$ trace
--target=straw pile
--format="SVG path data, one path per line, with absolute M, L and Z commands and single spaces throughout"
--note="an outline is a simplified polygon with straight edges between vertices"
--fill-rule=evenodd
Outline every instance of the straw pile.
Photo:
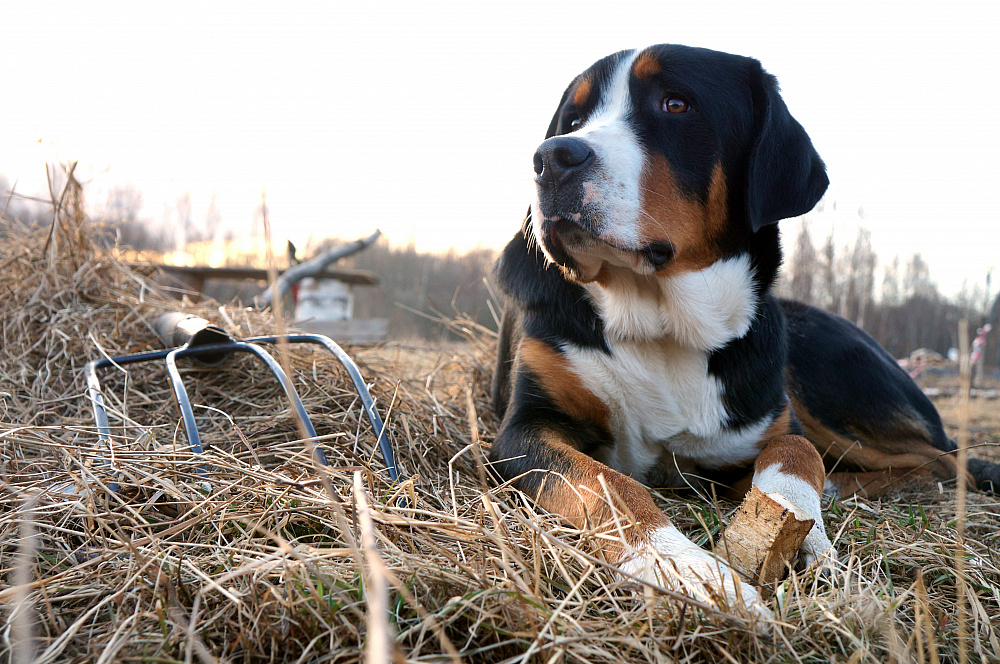
M 781 624 L 764 636 L 716 614 L 615 585 L 615 577 L 600 560 L 609 534 L 577 531 L 538 511 L 517 492 L 494 485 L 480 461 L 496 427 L 485 396 L 493 335 L 459 320 L 451 323 L 468 341 L 447 349 L 394 346 L 352 350 L 394 435 L 398 460 L 409 478 L 400 486 L 390 486 L 371 431 L 345 374 L 323 354 L 295 349 L 287 360 L 332 464 L 326 472 L 313 467 L 273 379 L 255 363 L 239 360 L 222 372 L 185 367 L 206 450 L 198 459 L 188 453 L 162 370 L 157 363 L 103 374 L 122 489 L 114 495 L 102 488 L 112 481 L 95 433 L 80 371 L 90 358 L 152 349 L 152 320 L 177 308 L 208 318 L 239 337 L 274 332 L 271 314 L 237 307 L 180 302 L 89 242 L 82 216 L 63 213 L 52 235 L 5 223 L 0 229 L 0 547 L 1 657 L 13 662 L 286 662 L 424 661 L 761 662 L 959 661 L 960 650 L 974 661 L 995 661 L 1000 651 L 1000 561 L 997 557 L 997 500 L 981 494 L 971 494 L 963 556 L 967 604 L 957 602 L 956 527 L 952 487 L 900 494 L 888 502 L 835 504 L 827 519 L 845 567 L 828 579 L 807 573 L 787 581 L 771 603 Z M 668 494 L 659 497 L 663 508 L 696 540 L 706 542 L 733 508 Z

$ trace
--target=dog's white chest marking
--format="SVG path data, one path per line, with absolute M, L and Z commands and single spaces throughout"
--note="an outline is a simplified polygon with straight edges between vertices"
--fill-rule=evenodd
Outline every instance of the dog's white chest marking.
M 664 284 L 655 296 L 645 296 L 624 287 L 618 293 L 612 288 L 590 293 L 605 324 L 610 353 L 568 345 L 563 348 L 572 368 L 587 388 L 609 406 L 615 445 L 603 462 L 640 480 L 666 451 L 691 460 L 704 467 L 721 467 L 746 463 L 758 455 L 757 444 L 771 422 L 771 417 L 737 430 L 726 427 L 729 417 L 723 399 L 724 386 L 708 372 L 709 352 L 746 333 L 755 313 L 746 256 L 719 262 L 706 270 L 688 274 Z
M 584 285 L 604 322 L 608 338 L 656 340 L 669 337 L 685 347 L 708 351 L 720 348 L 730 341 L 746 334 L 756 313 L 756 297 L 753 291 L 753 270 L 748 256 L 744 254 L 720 260 L 705 269 L 683 273 L 670 277 L 638 276 L 622 271 L 613 272 L 605 286 L 594 283 Z
M 708 374 L 708 355 L 704 352 L 685 348 L 669 340 L 654 342 L 611 342 L 611 356 L 600 351 L 570 347 L 564 349 L 572 367 L 587 388 L 608 405 L 611 413 L 610 426 L 616 443 L 605 463 L 640 480 L 666 451 L 691 459 L 706 467 L 720 467 L 744 463 L 754 458 L 759 451 L 755 446 L 770 422 L 766 421 L 738 430 L 724 428 L 728 417 L 722 398 L 722 387 L 716 378 Z

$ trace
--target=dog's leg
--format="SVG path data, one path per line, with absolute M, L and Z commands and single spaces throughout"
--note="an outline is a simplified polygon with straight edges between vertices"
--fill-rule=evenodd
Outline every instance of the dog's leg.
M 578 527 L 597 526 L 613 529 L 620 525 L 625 537 L 624 546 L 608 552 L 608 557 L 624 572 L 713 604 L 720 595 L 725 597 L 725 608 L 745 607 L 756 618 L 770 618 L 771 614 L 760 598 L 756 589 L 741 580 L 729 566 L 685 537 L 656 506 L 647 490 L 636 481 L 591 458 L 573 447 L 575 425 L 558 426 L 549 421 L 531 424 L 518 420 L 516 413 L 509 413 L 493 446 L 490 456 L 494 468 L 547 511 L 561 515 Z
M 824 492 L 829 495 L 835 496 L 839 499 L 844 499 L 856 495 L 871 499 L 876 498 L 884 494 L 893 487 L 898 487 L 918 480 L 929 482 L 937 479 L 932 472 L 918 468 L 908 467 L 890 468 L 882 470 L 862 472 L 833 472 L 828 477 Z
M 955 449 L 942 449 L 934 443 L 929 430 L 911 422 L 910 426 L 890 427 L 886 421 L 881 422 L 881 428 L 854 426 L 858 431 L 858 437 L 842 435 L 821 424 L 809 413 L 803 410 L 796 410 L 807 435 L 832 469 L 827 479 L 825 493 L 844 498 L 854 495 L 875 498 L 892 488 L 915 482 L 952 481 L 960 475 Z M 976 488 L 975 472 L 968 472 L 963 475 L 970 489 Z M 953 443 L 945 438 L 946 443 L 953 448 Z
M 800 549 L 800 560 L 806 567 L 819 560 L 836 561 L 836 554 L 825 530 L 820 500 L 825 486 L 825 472 L 821 457 L 813 445 L 801 435 L 783 435 L 770 440 L 755 462 L 753 483 L 766 493 L 777 492 L 816 521 Z

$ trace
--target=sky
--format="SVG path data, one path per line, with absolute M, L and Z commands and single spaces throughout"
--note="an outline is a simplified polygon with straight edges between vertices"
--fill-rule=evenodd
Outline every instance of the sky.
M 515 232 L 531 198 L 532 157 L 565 86 L 578 73 L 609 52 L 670 41 L 756 57 L 779 79 L 786 102 L 825 159 L 832 183 L 822 211 L 807 215 L 817 245 L 833 230 L 838 245 L 852 241 L 860 223 L 868 228 L 880 260 L 920 253 L 945 294 L 979 282 L 1000 262 L 1000 211 L 997 204 L 1000 145 L 1000 4 L 994 1 L 738 2 L 617 1 L 403 2 L 52 2 L 9 0 L 0 9 L 0 54 L 4 85 L 0 113 L 0 173 L 27 195 L 45 192 L 45 164 L 76 159 L 88 202 L 100 207 L 112 187 L 129 185 L 143 192 L 142 218 L 170 224 L 177 199 L 189 192 L 195 221 L 205 218 L 213 201 L 227 227 L 249 234 L 265 191 L 274 234 L 303 244 L 308 236 L 362 237 L 379 227 L 392 242 L 430 250 L 499 247 Z M 798 221 L 783 222 L 787 246 L 793 244 Z

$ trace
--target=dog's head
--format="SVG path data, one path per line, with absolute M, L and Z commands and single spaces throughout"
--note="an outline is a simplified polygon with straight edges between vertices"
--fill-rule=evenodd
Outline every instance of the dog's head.
M 565 92 L 544 140 L 533 156 L 537 194 L 531 208 L 532 232 L 549 259 L 558 264 L 571 279 L 581 282 L 598 281 L 603 270 L 625 269 L 640 274 L 665 276 L 704 268 L 736 251 L 765 226 L 812 209 L 828 185 L 824 165 L 800 124 L 792 118 L 779 94 L 776 80 L 754 59 L 684 46 L 660 45 L 637 51 L 623 51 L 602 59 L 576 78 Z

